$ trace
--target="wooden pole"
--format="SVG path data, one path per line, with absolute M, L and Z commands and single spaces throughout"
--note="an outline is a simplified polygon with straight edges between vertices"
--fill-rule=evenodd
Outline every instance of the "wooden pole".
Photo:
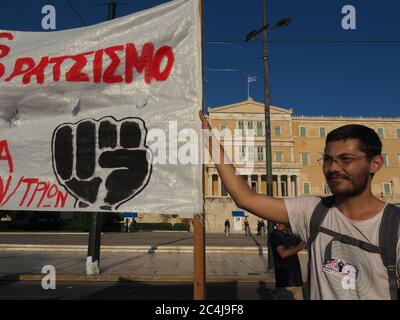
M 194 300 L 205 300 L 205 291 L 206 277 L 205 254 L 205 230 L 204 223 L 200 215 L 195 215 L 194 220 L 194 285 Z
M 205 248 L 205 219 L 204 200 L 203 202 L 202 215 L 195 215 L 194 218 L 194 279 L 193 288 L 194 286 L 194 300 L 205 300 L 206 284 L 206 271 Z M 201 53 L 203 53 L 203 25 L 202 4 L 202 0 L 199 0 L 199 13 L 201 24 Z M 203 197 L 205 192 L 204 184 L 204 170 L 205 166 L 202 164 L 202 185 Z M 203 54 L 201 54 L 202 58 L 202 87 L 203 85 Z M 202 107 L 204 110 L 203 101 L 203 97 L 202 100 Z

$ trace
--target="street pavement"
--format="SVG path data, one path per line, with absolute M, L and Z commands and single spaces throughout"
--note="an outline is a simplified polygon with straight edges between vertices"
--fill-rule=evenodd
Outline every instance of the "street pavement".
M 5 282 L 0 282 L 0 301 L 9 300 L 112 300 L 116 301 L 131 300 L 161 300 L 165 301 L 174 300 L 193 300 L 193 284 L 189 283 L 139 282 L 57 282 L 55 290 L 43 290 L 40 282 L 29 281 Z M 208 283 L 206 287 L 206 300 L 276 300 L 274 292 L 273 286 L 264 282 L 254 283 L 247 283 L 230 282 L 226 283 Z M 140 307 L 139 303 L 135 307 Z
M 86 262 L 88 234 L 42 233 L 10 233 L 0 232 L 0 280 L 34 280 L 39 281 L 43 278 L 42 269 L 45 265 L 51 265 L 55 267 L 58 281 L 104 281 L 112 282 L 135 281 L 158 282 L 185 282 L 189 283 L 193 281 L 193 234 L 185 232 L 145 232 L 123 233 L 103 233 L 102 240 L 100 266 L 101 274 L 97 276 L 86 276 Z M 222 234 L 212 234 L 206 234 L 206 268 L 207 282 L 211 283 L 242 282 L 257 282 L 274 283 L 274 277 L 267 272 L 267 250 L 265 238 L 258 235 L 246 236 L 242 234 L 233 234 L 228 237 Z M 303 274 L 306 274 L 307 253 L 304 251 L 299 254 Z
M 193 246 L 193 233 L 187 232 L 165 232 L 159 231 L 157 232 L 137 232 L 127 233 L 123 232 L 111 233 L 102 233 L 102 245 L 109 246 L 123 246 L 136 245 L 159 246 L 175 245 L 180 246 Z M 0 244 L 52 244 L 87 245 L 88 240 L 88 233 L 68 233 L 46 232 L 0 232 Z M 243 234 L 232 234 L 227 237 L 221 233 L 206 233 L 206 246 L 213 246 L 237 247 L 260 246 L 266 246 L 266 239 L 258 235 L 246 236 Z

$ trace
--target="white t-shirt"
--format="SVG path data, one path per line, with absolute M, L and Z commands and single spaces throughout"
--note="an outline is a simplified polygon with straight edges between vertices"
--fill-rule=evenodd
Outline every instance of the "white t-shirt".
M 332 241 L 333 237 L 320 232 L 312 244 L 311 267 L 311 286 L 310 298 L 314 300 L 334 300 L 339 299 L 343 300 L 366 299 L 390 299 L 387 269 L 383 264 L 380 254 L 371 253 L 351 245 L 346 245 L 336 241 Z M 379 247 L 379 229 L 383 211 L 370 219 L 358 221 L 347 218 L 335 206 L 330 208 L 321 226 L 334 231 L 374 245 Z M 287 210 L 292 231 L 305 242 L 310 238 L 310 221 L 314 209 L 321 199 L 313 195 L 293 198 L 284 199 Z M 400 240 L 397 244 L 397 281 L 399 281 L 400 267 Z

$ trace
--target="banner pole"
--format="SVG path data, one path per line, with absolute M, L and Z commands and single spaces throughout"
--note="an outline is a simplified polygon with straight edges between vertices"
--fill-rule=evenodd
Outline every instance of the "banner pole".
M 194 215 L 194 281 L 193 285 L 194 289 L 194 300 L 205 300 L 206 274 L 205 247 L 205 211 L 204 207 L 205 203 L 204 197 L 205 193 L 204 182 L 204 177 L 205 165 L 201 163 L 202 167 L 202 192 L 203 194 L 202 211 L 201 215 L 197 214 Z M 201 27 L 201 54 L 202 64 L 201 69 L 202 77 L 202 89 L 203 87 L 203 67 L 204 69 L 203 60 L 203 15 L 202 0 L 199 0 L 199 12 Z M 202 91 L 202 97 L 201 104 L 204 112 L 204 107 L 203 88 Z
M 91 257 L 91 261 L 87 261 L 87 265 L 86 269 L 88 275 L 96 275 L 100 273 L 100 265 L 101 243 L 101 234 L 102 230 L 103 220 L 104 213 L 100 212 L 94 212 L 90 214 L 90 223 L 89 232 L 88 249 L 87 258 Z M 116 5 L 115 1 L 111 1 L 108 6 L 108 20 L 113 20 L 116 16 Z M 88 263 L 92 265 L 92 268 L 88 268 Z M 97 269 L 96 266 L 96 260 L 97 262 Z
M 198 213 L 194 217 L 194 285 L 194 300 L 205 300 L 205 290 L 206 278 L 205 255 L 205 232 L 204 223 L 202 218 Z

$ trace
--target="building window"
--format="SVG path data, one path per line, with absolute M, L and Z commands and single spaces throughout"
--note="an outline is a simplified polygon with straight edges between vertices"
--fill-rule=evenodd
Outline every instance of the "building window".
M 300 126 L 299 129 L 300 133 L 300 137 L 304 137 L 303 138 L 307 136 L 307 132 L 306 127 L 302 126 Z
M 309 195 L 311 194 L 310 189 L 311 189 L 310 187 L 310 183 L 308 182 L 304 182 L 303 185 L 303 194 L 305 195 Z
M 384 182 L 383 185 L 383 194 L 387 196 L 388 195 L 392 195 L 392 187 L 390 182 Z
M 225 186 L 223 182 L 222 181 L 221 179 L 221 196 L 228 197 L 226 196 L 230 196 L 229 195 Z
M 260 146 L 258 146 L 257 149 L 257 159 L 259 162 L 264 161 L 264 147 Z
M 396 135 L 397 139 L 400 139 L 400 128 L 397 128 L 396 132 L 398 133 Z
M 217 196 L 218 194 L 217 190 L 218 180 L 218 175 L 212 175 L 212 190 L 211 192 L 212 196 Z
M 279 126 L 275 126 L 274 129 L 275 137 L 280 137 L 281 135 L 281 127 Z
M 378 134 L 381 139 L 385 138 L 384 137 L 384 128 L 378 128 L 377 131 Z
M 326 138 L 326 128 L 324 127 L 320 127 L 319 130 L 320 138 Z
M 254 134 L 253 122 L 252 121 L 248 121 L 247 123 L 247 127 L 248 131 L 247 135 L 251 136 L 255 135 Z
M 220 124 L 220 132 L 221 136 L 227 136 L 227 124 Z
M 245 146 L 239 146 L 239 159 L 242 163 L 245 159 Z
M 400 165 L 400 153 L 397 154 L 398 162 L 399 167 Z
M 254 162 L 254 147 L 252 146 L 248 146 L 248 157 L 247 161 L 252 162 Z
M 275 161 L 278 163 L 282 163 L 283 161 L 283 152 L 276 152 L 275 155 Z
M 326 195 L 330 194 L 331 192 L 329 186 L 326 182 L 324 182 L 323 187 L 323 194 Z
M 262 131 L 263 125 L 262 121 L 257 121 L 257 136 L 261 137 L 262 135 L 263 129 Z
M 257 191 L 257 181 L 251 181 L 251 187 L 252 191 L 256 193 Z
M 309 164 L 309 153 L 302 153 L 300 154 L 301 156 L 301 164 L 304 166 L 308 166 Z
M 244 123 L 243 121 L 239 121 L 238 124 L 239 130 L 239 134 L 240 136 L 244 136 Z
M 384 153 L 382 153 L 382 155 L 384 162 L 384 166 L 387 167 L 389 166 L 389 159 L 388 154 Z

